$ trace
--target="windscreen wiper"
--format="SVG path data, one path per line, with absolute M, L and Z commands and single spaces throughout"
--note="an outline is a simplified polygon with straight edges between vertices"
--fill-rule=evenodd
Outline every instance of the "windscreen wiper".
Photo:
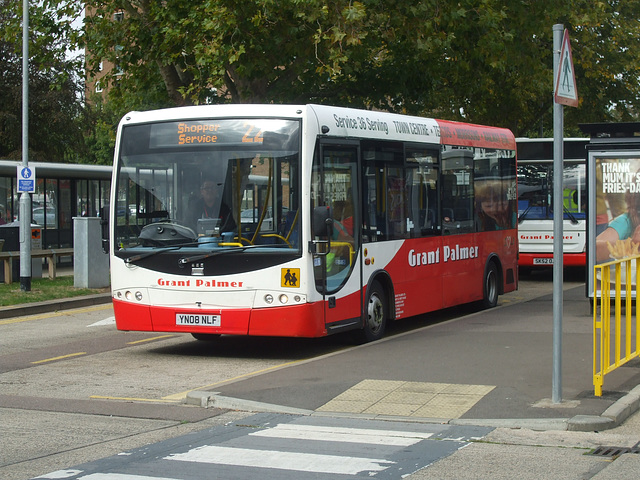
M 174 246 L 155 250 L 141 254 L 135 255 L 124 259 L 125 264 L 130 264 L 152 256 L 169 251 L 176 250 L 181 248 L 181 246 Z
M 251 245 L 247 245 L 247 246 L 228 248 L 217 249 L 208 253 L 204 254 L 196 255 L 189 257 L 183 257 L 178 260 L 179 265 L 185 265 L 189 263 L 196 262 L 208 258 L 229 253 L 240 252 L 244 251 L 251 248 L 261 247 L 259 246 Z
M 569 211 L 567 207 L 563 205 L 564 213 L 566 213 L 569 217 L 572 224 L 576 224 L 580 223 L 578 221 L 573 214 Z
M 518 216 L 518 223 L 522 223 L 533 206 L 534 205 L 529 205 L 523 212 L 522 214 Z
M 125 264 L 130 264 L 152 256 L 170 251 L 178 250 L 184 247 L 197 245 L 197 242 L 183 243 L 185 244 L 173 245 L 168 247 L 155 249 L 147 252 L 136 255 L 131 256 L 124 259 Z

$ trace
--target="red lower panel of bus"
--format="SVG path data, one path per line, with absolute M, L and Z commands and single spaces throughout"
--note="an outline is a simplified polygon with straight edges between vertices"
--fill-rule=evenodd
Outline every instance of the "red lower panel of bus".
M 518 261 L 518 265 L 521 267 L 536 267 L 553 266 L 553 253 L 520 253 Z M 586 252 L 573 254 L 569 253 L 563 253 L 563 266 L 586 266 Z
M 140 305 L 113 299 L 113 303 L 116 325 L 119 330 L 132 331 L 153 331 L 151 316 L 150 307 L 146 305 Z
M 193 311 L 164 307 L 139 305 L 114 299 L 113 302 L 117 328 L 121 330 L 134 331 L 201 333 L 239 335 L 307 337 L 315 337 L 327 335 L 324 323 L 323 303 L 259 309 L 233 309 L 210 311 Z M 177 325 L 176 318 L 178 314 L 193 315 L 220 315 L 220 326 Z
M 327 334 L 324 321 L 323 304 L 321 301 L 316 303 L 278 308 L 279 307 L 252 310 L 249 331 L 249 335 L 264 336 L 320 337 Z

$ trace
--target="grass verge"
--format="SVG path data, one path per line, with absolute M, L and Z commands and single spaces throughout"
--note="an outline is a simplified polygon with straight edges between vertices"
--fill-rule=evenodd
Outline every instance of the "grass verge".
M 31 291 L 27 292 L 21 291 L 19 281 L 8 285 L 4 283 L 0 284 L 0 307 L 6 306 L 19 305 L 36 302 L 66 298 L 108 292 L 109 288 L 94 289 L 74 287 L 74 276 L 61 276 L 54 280 L 50 280 L 46 278 L 33 278 L 31 282 Z

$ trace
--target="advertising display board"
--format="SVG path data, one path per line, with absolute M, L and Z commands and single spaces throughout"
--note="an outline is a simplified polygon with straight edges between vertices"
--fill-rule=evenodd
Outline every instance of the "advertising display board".
M 588 195 L 587 296 L 594 298 L 594 287 L 598 286 L 597 293 L 605 286 L 599 284 L 600 279 L 594 277 L 594 266 L 600 264 L 640 254 L 640 123 L 622 123 L 618 124 L 593 124 L 581 125 L 582 130 L 592 135 L 587 147 L 588 153 L 587 161 Z M 626 272 L 622 270 L 622 283 L 627 284 Z M 628 281 L 635 279 L 635 267 L 632 267 L 632 274 Z

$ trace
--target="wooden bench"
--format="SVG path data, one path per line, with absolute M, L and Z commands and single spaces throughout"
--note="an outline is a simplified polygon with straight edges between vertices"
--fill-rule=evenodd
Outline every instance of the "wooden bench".
M 55 249 L 47 249 L 31 250 L 31 258 L 46 258 L 48 263 L 48 277 L 52 280 L 56 278 L 56 270 L 57 258 L 65 256 L 73 256 L 74 248 L 59 248 Z M 13 277 L 13 260 L 20 257 L 20 251 L 12 251 L 4 252 L 0 251 L 0 258 L 4 263 L 4 284 L 11 284 Z

